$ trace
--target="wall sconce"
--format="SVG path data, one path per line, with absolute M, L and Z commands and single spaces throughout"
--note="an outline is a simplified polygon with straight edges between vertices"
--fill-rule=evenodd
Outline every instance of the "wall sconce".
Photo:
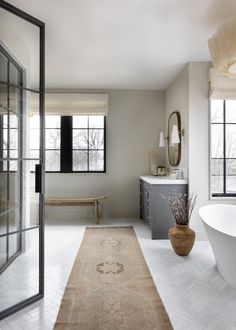
M 159 147 L 165 147 L 165 141 L 166 137 L 164 137 L 164 132 L 160 132 L 159 141 Z

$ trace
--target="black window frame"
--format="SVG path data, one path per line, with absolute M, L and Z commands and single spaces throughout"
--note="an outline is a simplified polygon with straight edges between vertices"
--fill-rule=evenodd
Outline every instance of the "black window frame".
M 227 160 L 236 160 L 236 158 L 231 158 L 233 157 L 228 158 L 226 155 L 226 126 L 229 125 L 235 125 L 236 127 L 236 123 L 226 123 L 226 101 L 228 101 L 224 99 L 223 102 L 223 123 L 212 123 L 211 120 L 211 112 L 210 115 L 210 126 L 212 129 L 212 125 L 222 125 L 223 127 L 223 157 L 215 157 L 213 158 L 210 154 L 210 165 L 212 160 L 223 160 L 223 192 L 221 193 L 212 192 L 211 189 L 211 184 L 210 187 L 210 196 L 213 198 L 219 198 L 236 197 L 236 192 L 234 193 L 227 193 L 226 190 L 227 167 L 226 164 Z M 210 149 L 211 151 L 212 145 L 212 138 L 211 136 L 210 142 L 211 144 Z M 212 176 L 212 171 L 210 167 L 210 179 Z M 210 111 L 212 111 L 212 109 L 210 106 Z
M 78 171 L 79 170 L 73 171 L 73 150 L 86 150 L 84 149 L 73 149 L 73 130 L 78 128 L 73 128 L 73 116 L 63 116 L 62 114 L 61 119 L 60 134 L 61 138 L 60 157 L 60 171 L 44 171 L 47 173 L 106 173 L 106 140 L 107 136 L 106 127 L 106 117 L 107 116 L 103 115 L 104 121 L 104 127 L 99 129 L 103 130 L 104 136 L 104 165 L 103 170 L 90 170 L 88 165 L 88 170 Z M 84 128 L 89 130 L 91 128 L 87 127 L 89 128 Z M 89 149 L 86 149 L 88 153 L 89 153 Z M 51 152 L 54 149 L 50 149 Z M 90 150 L 96 150 L 95 148 Z M 97 128 L 92 128 L 95 129 Z

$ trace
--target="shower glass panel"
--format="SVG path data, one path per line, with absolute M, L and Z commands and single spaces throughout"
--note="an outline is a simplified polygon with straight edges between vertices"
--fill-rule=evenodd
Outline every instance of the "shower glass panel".
M 44 24 L 36 19 L 4 1 L 0 1 L 0 320 L 43 297 L 44 291 L 44 207 L 43 203 L 44 197 L 43 189 L 44 185 L 44 57 Z M 39 121 L 39 153 L 35 156 L 30 153 L 30 122 L 33 115 L 36 115 Z

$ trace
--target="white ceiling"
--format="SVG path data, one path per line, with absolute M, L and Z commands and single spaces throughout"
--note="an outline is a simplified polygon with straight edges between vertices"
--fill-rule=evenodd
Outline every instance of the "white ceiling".
M 213 34 L 219 25 L 236 15 L 236 0 L 230 0 L 20 0 L 8 0 L 11 4 L 15 5 L 45 22 L 46 26 L 46 88 L 95 88 L 128 89 L 165 89 L 176 76 L 187 61 L 210 61 L 207 43 L 208 38 Z

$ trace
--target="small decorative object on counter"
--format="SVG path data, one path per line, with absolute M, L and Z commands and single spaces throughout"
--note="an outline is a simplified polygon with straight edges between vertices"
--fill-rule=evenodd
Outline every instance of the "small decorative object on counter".
M 170 176 L 172 176 L 173 179 L 181 179 L 181 175 L 180 170 L 176 168 L 172 168 Z
M 175 225 L 173 228 L 169 229 L 168 234 L 173 248 L 176 254 L 182 256 L 187 256 L 192 249 L 195 239 L 195 232 L 189 228 L 189 223 L 193 209 L 196 203 L 196 195 L 192 195 L 188 198 L 187 194 L 184 194 L 175 192 L 167 197 L 163 196 L 162 197 L 167 200 L 168 204 L 170 207 L 173 215 L 175 219 Z
M 150 170 L 152 175 L 156 176 L 157 174 L 157 150 L 154 148 L 149 151 L 150 165 Z
M 165 167 L 166 166 L 158 166 L 157 169 L 157 175 L 160 176 L 167 176 L 169 173 Z

